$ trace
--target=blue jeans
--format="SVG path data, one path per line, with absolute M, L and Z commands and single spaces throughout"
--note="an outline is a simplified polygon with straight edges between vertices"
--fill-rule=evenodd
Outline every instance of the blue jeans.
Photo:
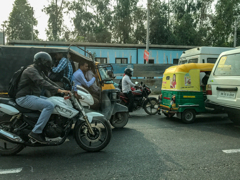
M 17 104 L 22 107 L 27 109 L 36 110 L 40 110 L 42 111 L 34 128 L 32 131 L 34 133 L 41 134 L 43 130 L 47 123 L 54 109 L 55 105 L 52 103 L 46 100 L 47 98 L 43 96 L 37 97 L 39 96 L 30 95 L 26 95 L 28 96 L 21 97 L 17 99 L 16 100 Z

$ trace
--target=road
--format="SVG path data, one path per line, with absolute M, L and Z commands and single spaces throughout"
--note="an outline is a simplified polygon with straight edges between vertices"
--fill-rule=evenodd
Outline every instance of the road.
M 16 156 L 10 157 L 0 157 L 0 180 L 33 180 L 73 179 L 90 180 L 115 180 L 119 179 L 123 180 L 139 179 L 143 180 L 174 179 L 178 180 L 195 179 L 214 179 L 218 180 L 235 179 L 239 179 L 240 175 L 240 152 L 230 153 L 234 151 L 222 151 L 225 150 L 240 149 L 240 127 L 236 126 L 224 115 L 205 115 L 199 116 L 194 124 L 183 124 L 176 118 L 168 119 L 162 115 L 149 116 L 140 110 L 133 113 L 127 125 L 124 129 L 113 129 L 113 136 L 111 142 L 103 151 L 96 153 L 88 153 L 80 149 L 72 137 L 61 146 L 57 147 L 43 148 L 26 148 Z

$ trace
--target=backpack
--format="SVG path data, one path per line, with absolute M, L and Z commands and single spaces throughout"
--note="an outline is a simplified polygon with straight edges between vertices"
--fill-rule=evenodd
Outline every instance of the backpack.
M 118 88 L 122 91 L 122 78 L 119 82 L 119 84 Z
M 9 97 L 11 98 L 15 98 L 15 97 L 17 93 L 18 88 L 18 84 L 20 80 L 22 74 L 25 69 L 26 68 L 22 67 L 14 73 L 9 83 L 8 92 Z

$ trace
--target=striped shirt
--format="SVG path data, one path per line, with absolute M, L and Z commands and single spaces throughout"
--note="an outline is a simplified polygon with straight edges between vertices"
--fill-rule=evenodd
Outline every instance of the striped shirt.
M 70 81 L 72 80 L 73 70 L 71 63 L 71 62 L 64 57 L 59 61 L 59 63 L 57 67 L 53 67 L 52 70 L 54 73 L 58 73 L 62 71 L 63 69 L 64 71 L 64 76 L 68 78 Z M 69 66 L 68 67 L 68 68 L 65 67 Z

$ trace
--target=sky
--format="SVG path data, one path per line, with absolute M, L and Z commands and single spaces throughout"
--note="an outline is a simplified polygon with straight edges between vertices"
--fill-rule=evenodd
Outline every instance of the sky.
M 45 30 L 47 27 L 48 17 L 43 11 L 42 13 L 42 9 L 50 3 L 50 0 L 27 0 L 31 7 L 32 5 L 34 12 L 34 17 L 37 19 L 38 23 L 38 25 L 33 29 L 38 29 L 39 33 L 39 38 L 43 40 L 46 40 L 47 38 Z M 12 11 L 14 0 L 0 0 L 0 31 L 2 31 L 2 25 L 4 21 L 8 20 L 10 12 Z M 72 27 L 71 18 L 69 15 L 64 15 L 64 25 L 68 26 L 69 27 L 67 28 Z M 139 0 L 142 5 L 146 7 L 147 1 L 148 0 Z M 168 0 L 164 0 L 166 1 Z

